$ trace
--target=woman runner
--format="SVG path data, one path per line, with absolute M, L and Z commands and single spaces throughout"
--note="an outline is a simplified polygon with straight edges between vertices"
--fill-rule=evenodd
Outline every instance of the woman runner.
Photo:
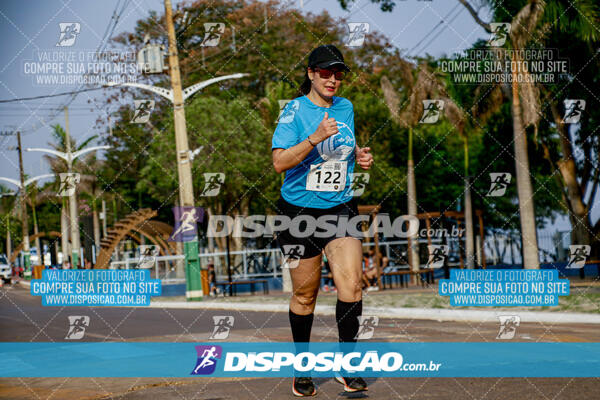
M 323 216 L 333 216 L 339 219 L 350 218 L 358 214 L 356 204 L 352 201 L 351 178 L 355 162 L 364 169 L 371 168 L 373 158 L 368 147 L 359 148 L 355 142 L 353 105 L 349 100 L 335 96 L 348 69 L 340 52 L 334 45 L 322 45 L 313 50 L 309 56 L 305 80 L 300 89 L 301 95 L 287 104 L 280 117 L 272 141 L 272 153 L 274 169 L 279 173 L 286 172 L 277 206 L 279 213 L 293 219 L 301 215 L 314 221 Z M 341 235 L 317 228 L 315 232 L 307 237 L 297 234 L 307 228 L 304 222 L 303 227 L 293 226 L 277 235 L 284 254 L 286 248 L 302 249 L 296 268 L 290 268 L 293 291 L 290 303 L 289 316 L 293 339 L 297 346 L 306 345 L 309 341 L 321 276 L 321 254 L 324 249 L 331 268 L 337 292 L 336 319 L 340 342 L 355 342 L 359 326 L 358 316 L 362 314 L 362 248 L 360 240 L 345 234 Z M 294 377 L 292 385 L 293 394 L 297 396 L 312 396 L 317 393 L 311 377 Z M 336 377 L 337 381 L 343 384 L 346 391 L 351 392 L 368 390 L 366 383 L 361 377 Z

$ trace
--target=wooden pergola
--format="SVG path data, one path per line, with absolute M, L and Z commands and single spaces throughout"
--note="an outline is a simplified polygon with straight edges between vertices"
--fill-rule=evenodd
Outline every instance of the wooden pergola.
M 173 228 L 168 224 L 158 221 L 150 220 L 157 215 L 157 211 L 146 208 L 131 213 L 116 223 L 108 231 L 108 235 L 101 240 L 101 247 L 96 262 L 95 268 L 108 268 L 111 256 L 121 241 L 127 237 L 131 238 L 136 242 L 142 244 L 142 235 L 146 238 L 154 245 L 158 247 L 160 256 L 177 254 L 177 250 L 176 245 L 168 240 Z

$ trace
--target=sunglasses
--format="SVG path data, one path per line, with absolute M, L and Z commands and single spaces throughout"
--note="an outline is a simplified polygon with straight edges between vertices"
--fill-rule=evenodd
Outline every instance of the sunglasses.
M 335 79 L 340 81 L 344 80 L 344 79 L 346 75 L 346 71 L 332 70 L 327 69 L 315 68 L 314 71 L 317 72 L 322 79 L 329 79 L 333 74 L 335 77 Z

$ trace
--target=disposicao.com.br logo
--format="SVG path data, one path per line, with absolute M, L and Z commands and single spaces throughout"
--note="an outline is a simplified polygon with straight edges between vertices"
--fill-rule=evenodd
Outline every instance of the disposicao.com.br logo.
M 196 365 L 191 375 L 238 376 L 275 376 L 294 376 L 294 371 L 303 372 L 309 372 L 314 376 L 331 376 L 358 373 L 365 376 L 398 376 L 410 372 L 438 372 L 442 364 L 429 359 L 425 362 L 413 363 L 404 362 L 403 354 L 393 351 L 382 351 L 374 349 L 361 349 L 353 352 L 350 346 L 334 344 L 328 347 L 318 346 L 322 351 L 277 351 L 279 346 L 282 350 L 290 350 L 290 343 L 282 343 L 278 346 L 271 343 L 270 351 L 260 347 L 250 348 L 246 351 L 229 351 L 223 346 L 196 346 L 198 358 Z

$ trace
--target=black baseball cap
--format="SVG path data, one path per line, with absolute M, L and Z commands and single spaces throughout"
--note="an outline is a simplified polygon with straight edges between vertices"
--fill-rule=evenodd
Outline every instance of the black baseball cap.
M 347 71 L 350 70 L 346 64 L 345 64 L 343 56 L 339 49 L 333 45 L 329 44 L 327 45 L 322 45 L 314 49 L 310 54 L 308 60 L 308 67 L 313 68 L 317 67 L 319 68 L 326 69 L 332 67 L 339 67 Z

